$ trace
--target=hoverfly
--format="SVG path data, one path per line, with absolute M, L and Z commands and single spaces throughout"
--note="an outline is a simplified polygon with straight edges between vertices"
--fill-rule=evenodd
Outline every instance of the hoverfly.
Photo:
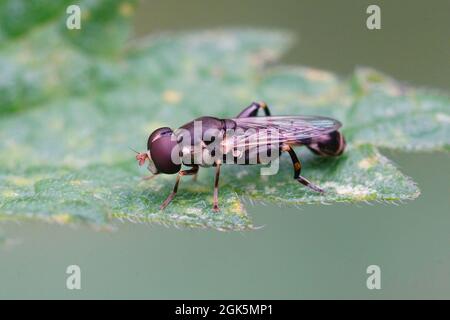
M 314 153 L 320 156 L 338 156 L 342 154 L 346 145 L 344 137 L 338 130 L 341 126 L 340 122 L 331 118 L 316 116 L 272 116 L 266 103 L 262 102 L 254 102 L 233 119 L 221 119 L 213 117 L 201 117 L 186 124 L 175 131 L 167 127 L 157 129 L 151 133 L 148 139 L 146 152 L 138 153 L 136 159 L 141 167 L 149 160 L 148 170 L 154 174 L 147 178 L 152 178 L 159 174 L 178 174 L 173 190 L 159 208 L 164 209 L 172 200 L 176 194 L 182 176 L 192 175 L 196 177 L 200 167 L 215 167 L 214 199 L 213 210 L 219 211 L 218 198 L 220 169 L 222 164 L 262 164 L 261 152 L 269 154 L 273 157 L 279 157 L 284 151 L 289 154 L 293 164 L 294 172 L 294 179 L 305 186 L 317 192 L 325 192 L 301 175 L 302 166 L 292 146 L 305 146 Z M 201 157 L 200 161 L 192 161 L 196 155 L 201 154 L 211 146 L 213 141 L 220 142 L 212 152 L 213 160 Z M 213 139 L 206 139 L 204 133 L 209 130 L 215 130 L 216 134 Z M 195 124 L 201 122 L 201 135 L 195 134 Z M 261 117 L 257 116 L 259 110 L 263 110 L 266 115 Z M 180 130 L 190 135 L 187 140 Z M 183 164 L 190 168 L 186 170 L 181 170 Z M 184 140 L 184 146 L 181 145 Z

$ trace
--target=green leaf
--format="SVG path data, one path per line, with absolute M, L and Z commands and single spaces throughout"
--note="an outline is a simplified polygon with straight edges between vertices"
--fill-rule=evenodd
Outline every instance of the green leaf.
M 450 122 L 449 111 L 450 101 L 449 97 L 430 90 L 409 88 L 382 74 L 370 69 L 359 69 L 354 76 L 354 89 L 355 101 L 348 115 L 349 122 L 355 124 L 348 128 L 348 132 L 354 143 L 369 143 L 381 147 L 411 151 L 418 150 L 437 150 L 448 149 L 450 144 Z
M 0 129 L 0 219 L 40 219 L 65 223 L 85 222 L 104 227 L 116 221 L 148 222 L 180 226 L 211 228 L 219 230 L 242 230 L 254 228 L 245 210 L 246 199 L 283 204 L 327 203 L 345 201 L 397 201 L 416 198 L 420 192 L 417 186 L 378 151 L 377 147 L 411 150 L 450 150 L 449 98 L 441 93 L 406 86 L 370 69 L 357 69 L 351 77 L 344 79 L 330 73 L 305 67 L 272 65 L 290 45 L 292 36 L 284 32 L 265 30 L 237 29 L 162 34 L 125 43 L 129 30 L 128 16 L 135 10 L 133 1 L 81 1 L 82 30 L 65 29 L 66 1 L 52 2 L 51 6 L 34 7 L 33 1 L 11 1 L 0 5 L 0 17 L 11 15 L 0 24 Z M 151 181 L 140 180 L 147 170 L 138 168 L 129 147 L 144 150 L 149 132 L 161 126 L 177 127 L 199 116 L 233 117 L 254 100 L 266 100 L 274 114 L 314 114 L 335 117 L 343 123 L 348 146 L 343 156 L 336 158 L 320 158 L 303 149 L 300 153 L 303 167 L 302 174 L 327 191 L 323 195 L 312 192 L 293 180 L 292 162 L 283 155 L 278 175 L 261 177 L 259 166 L 224 166 L 220 183 L 220 214 L 212 211 L 213 171 L 202 169 L 198 181 L 193 183 L 190 177 L 183 177 L 176 199 L 162 212 L 158 208 L 173 187 L 174 176 L 160 176 Z M 28 24 L 20 25 L 15 21 L 26 18 Z

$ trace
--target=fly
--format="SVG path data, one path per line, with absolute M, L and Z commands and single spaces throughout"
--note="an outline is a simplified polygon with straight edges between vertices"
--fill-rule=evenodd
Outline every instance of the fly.
M 147 151 L 136 154 L 136 159 L 141 167 L 148 161 L 148 169 L 154 175 L 147 178 L 151 178 L 159 174 L 177 174 L 175 186 L 160 208 L 162 210 L 170 203 L 177 193 L 181 177 L 191 175 L 196 177 L 200 167 L 215 167 L 214 197 L 213 210 L 219 211 L 218 199 L 220 170 L 223 164 L 239 164 L 244 165 L 265 163 L 262 155 L 269 155 L 269 162 L 278 157 L 285 151 L 289 154 L 293 164 L 295 180 L 314 191 L 321 193 L 325 191 L 301 175 L 302 165 L 292 147 L 297 146 L 305 146 L 314 153 L 320 156 L 340 156 L 344 151 L 346 144 L 344 137 L 338 130 L 341 126 L 340 122 L 334 119 L 320 116 L 272 116 L 267 105 L 263 102 L 254 102 L 233 119 L 221 119 L 213 117 L 201 117 L 186 124 L 175 131 L 167 127 L 157 129 L 149 136 L 147 144 Z M 263 110 L 266 115 L 261 117 L 257 116 L 259 110 Z M 182 165 L 188 166 L 188 170 L 181 170 Z M 201 126 L 199 135 L 197 124 Z

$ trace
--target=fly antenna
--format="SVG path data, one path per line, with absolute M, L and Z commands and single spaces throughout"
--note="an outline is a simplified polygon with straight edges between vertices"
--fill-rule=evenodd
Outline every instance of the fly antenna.
M 139 154 L 139 152 L 134 149 L 130 147 L 129 148 L 129 149 L 137 154 Z

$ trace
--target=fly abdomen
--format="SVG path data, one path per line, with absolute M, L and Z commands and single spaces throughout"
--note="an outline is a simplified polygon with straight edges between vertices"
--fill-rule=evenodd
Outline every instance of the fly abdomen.
M 346 142 L 343 134 L 338 131 L 333 131 L 333 132 L 317 137 L 316 137 L 307 143 L 305 143 L 308 148 L 314 153 L 321 156 L 337 156 L 341 155 L 344 151 L 346 146 Z

